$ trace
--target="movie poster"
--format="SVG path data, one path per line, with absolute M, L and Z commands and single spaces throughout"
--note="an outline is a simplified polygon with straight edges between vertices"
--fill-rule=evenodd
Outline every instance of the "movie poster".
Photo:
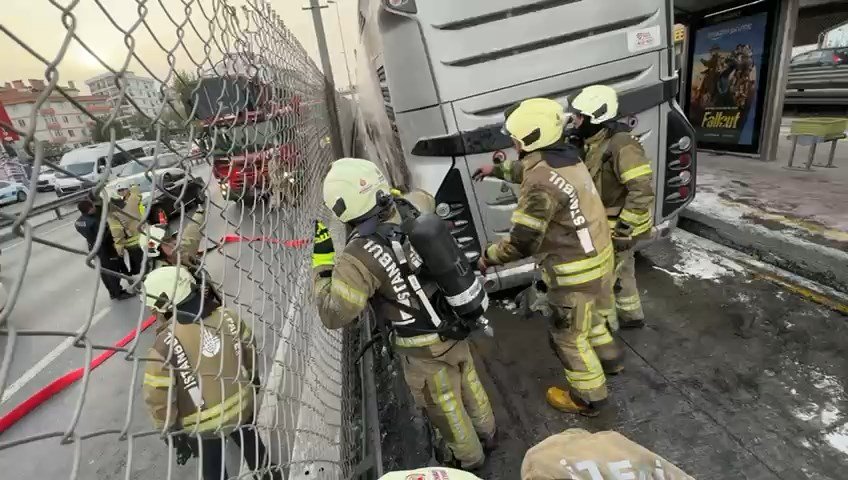
M 760 108 L 758 90 L 765 87 L 764 62 L 767 61 L 765 40 L 767 35 L 768 13 L 765 12 L 737 18 L 701 28 L 695 32 L 690 83 L 689 117 L 696 130 L 699 142 L 733 150 L 757 150 L 759 133 L 758 114 Z

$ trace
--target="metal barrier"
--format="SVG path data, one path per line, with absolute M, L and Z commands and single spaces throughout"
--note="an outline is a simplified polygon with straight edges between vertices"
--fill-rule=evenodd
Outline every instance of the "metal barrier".
M 38 207 L 34 177 L 30 196 L 18 216 L 2 215 L 14 225 L 15 245 L 3 245 L 2 283 L 9 296 L 0 316 L 0 470 L 5 478 L 226 478 L 259 478 L 369 478 L 381 472 L 380 443 L 371 352 L 354 364 L 363 340 L 357 330 L 328 331 L 317 317 L 311 293 L 310 258 L 314 219 L 330 220 L 321 200 L 321 181 L 333 158 L 323 76 L 279 16 L 262 1 L 186 0 L 179 2 L 142 2 L 128 9 L 98 2 L 52 3 L 57 24 L 0 24 L 0 35 L 23 48 L 21 63 L 39 64 L 46 72 L 43 82 L 17 94 L 33 98 L 22 128 L 18 123 L 0 125 L 19 134 L 36 170 L 57 164 L 45 160 L 46 134 L 35 127 L 57 115 L 79 115 L 90 126 L 74 133 L 80 143 L 108 140 L 104 163 L 108 173 L 121 157 L 144 172 L 118 179 L 103 176 L 94 186 L 92 212 L 78 221 L 36 230 L 33 217 L 88 196 L 86 191 Z M 185 266 L 202 284 L 210 287 L 227 313 L 202 311 L 203 319 L 187 326 L 161 315 L 155 318 L 139 300 L 145 300 L 144 281 L 153 269 L 167 263 Z M 178 153 L 187 182 L 167 183 L 157 163 L 143 163 L 133 151 L 129 136 L 157 142 L 158 153 Z M 83 96 L 63 81 L 81 53 L 105 73 L 88 83 L 106 96 Z M 39 51 L 36 37 L 53 28 L 61 29 L 63 40 L 55 51 Z M 150 233 L 154 242 L 133 246 L 139 232 Z M 193 154 L 172 138 L 187 139 L 201 151 Z M 196 456 L 180 467 L 176 461 L 183 453 Z M 130 291 L 135 298 L 126 299 L 111 287 Z M 113 198 L 119 186 L 138 186 Z M 169 224 L 154 237 L 150 226 Z M 190 189 L 200 181 L 207 188 L 198 192 Z M 174 288 L 166 298 L 181 298 Z M 203 304 L 217 301 L 210 293 Z

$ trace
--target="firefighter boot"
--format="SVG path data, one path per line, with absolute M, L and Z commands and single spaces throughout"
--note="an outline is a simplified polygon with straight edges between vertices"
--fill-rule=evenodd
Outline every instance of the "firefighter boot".
M 592 406 L 585 403 L 578 399 L 573 398 L 570 393 L 566 390 L 561 389 L 557 387 L 550 387 L 547 391 L 546 396 L 547 402 L 556 409 L 566 413 L 577 414 L 589 417 L 595 417 L 599 415 L 600 411 Z

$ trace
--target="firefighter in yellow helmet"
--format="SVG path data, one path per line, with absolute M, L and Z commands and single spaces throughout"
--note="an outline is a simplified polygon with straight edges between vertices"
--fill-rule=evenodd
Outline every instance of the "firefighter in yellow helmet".
M 622 351 L 608 330 L 605 321 L 595 310 L 597 301 L 609 287 L 614 254 L 603 205 L 590 175 L 582 161 L 579 149 L 566 141 L 563 132 L 565 114 L 561 105 L 550 99 L 534 98 L 520 102 L 506 111 L 505 133 L 511 136 L 519 153 L 519 161 L 481 168 L 473 175 L 477 179 L 493 176 L 521 184 L 518 206 L 513 214 L 510 234 L 497 243 L 489 246 L 480 260 L 480 270 L 534 256 L 541 267 L 543 281 L 547 289 L 547 301 L 552 307 L 550 341 L 564 366 L 568 389 L 552 387 L 547 391 L 547 402 L 561 411 L 594 416 L 607 397 L 605 373 L 619 373 L 622 369 Z
M 445 310 L 446 298 L 440 297 L 436 285 L 422 274 L 423 263 L 400 228 L 402 220 L 401 211 L 434 212 L 436 200 L 427 192 L 415 191 L 401 197 L 391 188 L 382 172 L 369 160 L 345 158 L 334 162 L 324 181 L 323 196 L 328 208 L 354 231 L 343 251 L 336 255 L 329 231 L 321 222 L 316 222 L 313 258 L 314 288 L 320 318 L 327 328 L 336 329 L 351 325 L 370 303 L 380 321 L 393 331 L 391 336 L 394 349 L 402 358 L 404 377 L 418 408 L 423 409 L 444 440 L 453 457 L 444 461 L 465 469 L 476 469 L 484 464 L 486 450 L 494 448 L 496 432 L 495 420 L 488 397 L 478 376 L 466 337 L 470 333 L 461 329 L 448 331 L 441 327 L 450 325 L 451 311 Z
M 618 114 L 618 98 L 615 89 L 602 84 L 584 88 L 574 99 L 571 105 L 576 114 L 575 122 L 577 135 L 583 139 L 585 147 L 585 162 L 601 195 L 612 232 L 616 250 L 614 300 L 606 299 L 603 303 L 604 314 L 608 315 L 614 328 L 617 310 L 617 322 L 621 328 L 639 328 L 644 326 L 644 315 L 635 275 L 634 252 L 633 247 L 637 241 L 649 237 L 653 226 L 653 211 L 655 203 L 654 180 L 651 164 L 638 140 L 630 134 L 628 127 L 615 121 Z
M 233 311 L 222 307 L 215 298 L 205 292 L 186 268 L 181 266 L 165 266 L 152 271 L 144 280 L 145 303 L 159 318 L 155 341 L 148 354 L 143 383 L 144 398 L 155 427 L 168 436 L 177 452 L 178 463 L 184 464 L 190 456 L 201 456 L 203 479 L 220 479 L 223 470 L 222 443 L 229 437 L 241 446 L 243 457 L 252 471 L 262 471 L 265 479 L 282 478 L 279 469 L 269 465 L 265 447 L 253 423 L 256 389 L 259 383 L 255 366 L 255 347 L 252 332 Z

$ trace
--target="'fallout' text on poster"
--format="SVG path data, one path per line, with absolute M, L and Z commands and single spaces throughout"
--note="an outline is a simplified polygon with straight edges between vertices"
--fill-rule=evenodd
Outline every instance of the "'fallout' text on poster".
M 752 146 L 756 140 L 758 101 L 758 90 L 761 86 L 764 48 L 768 15 L 766 12 L 737 18 L 701 28 L 695 34 L 689 109 L 689 117 L 696 129 L 699 142 L 724 145 Z

